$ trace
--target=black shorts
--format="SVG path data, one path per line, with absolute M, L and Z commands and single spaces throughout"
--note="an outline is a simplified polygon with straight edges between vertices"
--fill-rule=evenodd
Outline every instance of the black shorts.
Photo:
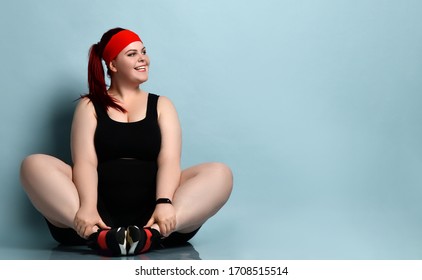
M 47 224 L 51 234 L 54 239 L 59 243 L 63 245 L 70 246 L 77 246 L 86 245 L 87 241 L 78 235 L 74 229 L 68 228 L 61 228 L 57 227 L 52 224 L 46 219 Z M 169 236 L 162 240 L 162 246 L 167 247 L 181 246 L 186 243 L 198 232 L 200 228 L 192 232 L 188 233 L 184 233 L 174 232 Z

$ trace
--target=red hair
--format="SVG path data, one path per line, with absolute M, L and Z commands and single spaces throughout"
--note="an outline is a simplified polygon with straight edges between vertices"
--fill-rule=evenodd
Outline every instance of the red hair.
M 140 40 L 135 33 L 125 29 L 121 28 L 114 28 L 104 33 L 101 39 L 98 43 L 92 45 L 89 50 L 88 71 L 88 83 L 89 93 L 81 96 L 89 98 L 93 102 L 98 103 L 107 110 L 110 106 L 111 107 L 123 112 L 127 112 L 124 108 L 118 104 L 116 99 L 110 96 L 107 91 L 107 86 L 105 80 L 105 72 L 103 66 L 102 60 L 104 56 L 104 51 L 109 43 L 113 37 L 115 35 L 122 31 L 126 31 L 122 33 L 133 33 L 132 36 L 136 40 L 135 35 Z M 111 58 L 108 53 L 107 58 L 108 62 L 116 57 L 115 56 Z M 107 73 L 110 74 L 110 72 L 107 64 Z

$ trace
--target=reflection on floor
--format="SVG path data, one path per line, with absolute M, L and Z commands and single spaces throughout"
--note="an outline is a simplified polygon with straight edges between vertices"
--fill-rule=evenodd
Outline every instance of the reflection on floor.
M 49 259 L 54 260 L 69 260 L 90 259 L 94 260 L 105 259 L 118 259 L 141 260 L 201 260 L 199 253 L 195 249 L 192 244 L 188 243 L 184 245 L 176 247 L 166 248 L 162 248 L 143 254 L 139 255 L 129 256 L 113 257 L 101 256 L 97 254 L 92 250 L 84 246 L 65 246 L 59 245 L 51 250 L 51 255 L 50 253 Z
M 144 254 L 132 256 L 110 257 L 104 256 L 100 256 L 90 249 L 86 247 L 82 246 L 65 246 L 59 245 L 55 248 L 52 249 L 50 254 L 49 259 L 54 260 L 67 260 L 90 259 L 94 260 L 103 259 L 119 259 L 142 260 L 201 260 L 199 253 L 195 249 L 192 244 L 188 243 L 185 245 L 169 248 L 161 248 Z

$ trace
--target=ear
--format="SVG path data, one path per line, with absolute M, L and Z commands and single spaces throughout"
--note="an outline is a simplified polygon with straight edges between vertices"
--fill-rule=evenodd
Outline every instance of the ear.
M 110 61 L 108 66 L 110 70 L 110 71 L 115 72 L 117 72 L 117 69 L 114 63 L 114 60 Z

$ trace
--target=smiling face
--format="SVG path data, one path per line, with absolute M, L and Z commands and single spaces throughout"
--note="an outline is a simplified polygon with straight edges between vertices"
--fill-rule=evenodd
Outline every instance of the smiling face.
M 112 75 L 112 79 L 127 80 L 128 82 L 140 84 L 148 80 L 148 74 L 150 61 L 148 56 L 146 53 L 146 49 L 142 42 L 138 41 L 131 43 L 123 49 L 113 61 L 111 61 L 109 67 L 111 71 Z

